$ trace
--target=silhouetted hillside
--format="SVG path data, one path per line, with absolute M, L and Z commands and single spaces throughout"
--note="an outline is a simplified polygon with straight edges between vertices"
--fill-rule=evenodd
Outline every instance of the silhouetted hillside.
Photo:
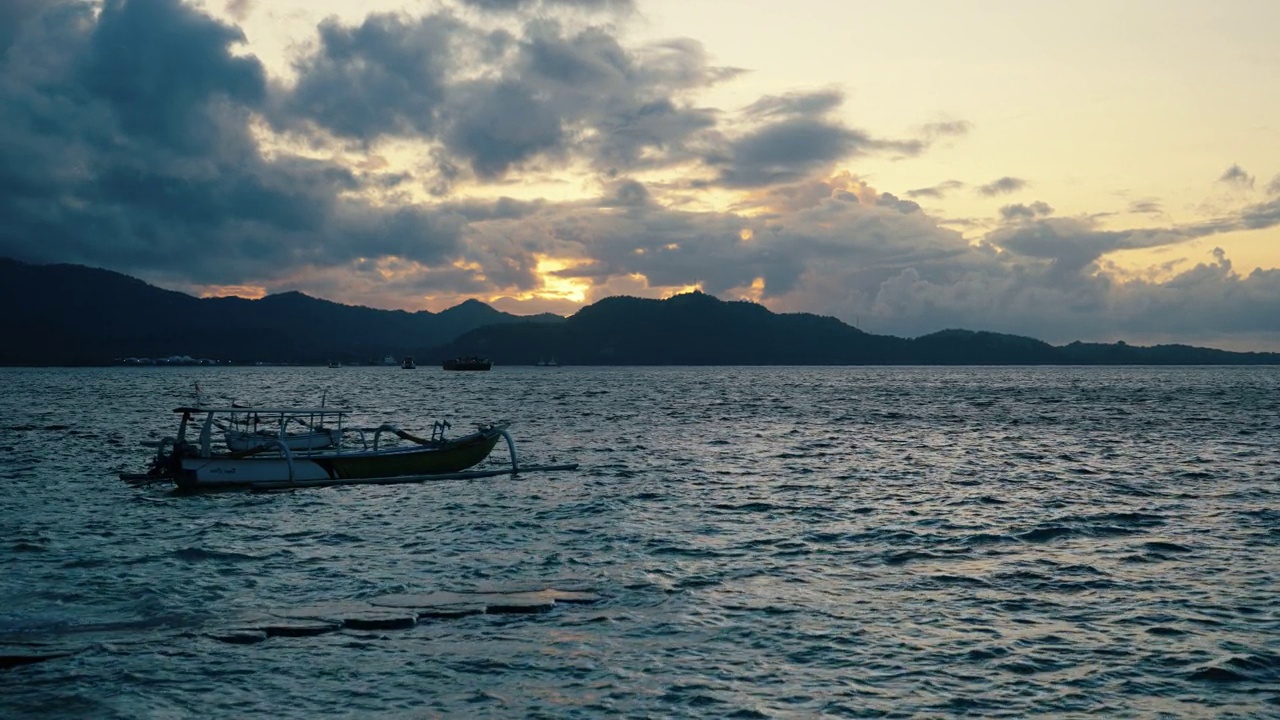
M 739 301 L 722 301 L 697 291 L 660 301 L 630 297 L 609 297 L 583 309 L 555 327 L 512 327 L 497 333 L 495 328 L 481 328 L 467 333 L 440 351 L 440 355 L 481 354 L 505 364 L 533 364 L 539 359 L 555 357 L 562 364 L 716 365 L 721 364 L 861 364 L 894 362 L 902 354 L 905 341 L 896 338 L 872 336 L 832 318 L 806 314 L 775 314 L 758 304 Z
M 562 322 L 559 316 L 518 317 L 497 310 L 472 300 L 440 313 L 393 311 L 343 305 L 292 291 L 255 300 L 239 298 L 200 298 L 160 289 L 119 273 L 73 265 L 31 265 L 0 257 L 0 303 L 10 310 L 0 315 L 0 365 L 101 364 L 123 357 L 162 357 L 184 355 L 236 362 L 368 362 L 388 355 L 418 355 L 469 330 L 490 323 Z
M 0 259 L 0 301 L 10 310 L 0 316 L 0 365 L 63 365 L 111 363 L 115 358 L 185 355 L 235 362 L 370 362 L 387 355 L 413 355 L 423 367 L 458 355 L 482 355 L 501 365 L 530 365 L 553 358 L 564 365 L 1105 364 L 1280 364 L 1278 353 L 1238 353 L 1179 345 L 1148 347 L 1077 342 L 1060 347 L 1022 336 L 951 329 L 912 339 L 870 334 L 831 318 L 807 314 L 776 314 L 756 303 L 722 300 L 697 292 L 660 300 L 613 296 L 584 308 L 568 319 L 547 315 L 532 318 L 507 315 L 473 299 L 440 313 L 392 311 L 342 305 L 292 291 L 252 301 L 240 298 L 201 299 L 157 288 L 117 273 L 69 265 L 36 266 Z
M 1237 353 L 1184 346 L 1133 347 L 1120 342 L 1114 345 L 1073 343 L 1060 348 L 1030 337 L 950 329 L 911 340 L 866 333 L 829 317 L 806 314 L 776 314 L 755 303 L 723 301 L 697 292 L 660 300 L 619 297 L 605 299 L 583 309 L 560 324 L 543 326 L 502 325 L 476 328 L 436 351 L 437 356 L 485 355 L 499 364 L 533 364 L 542 359 L 556 358 L 560 364 L 607 365 L 706 365 L 963 364 L 1005 365 L 1016 364 L 1280 364 L 1280 353 Z

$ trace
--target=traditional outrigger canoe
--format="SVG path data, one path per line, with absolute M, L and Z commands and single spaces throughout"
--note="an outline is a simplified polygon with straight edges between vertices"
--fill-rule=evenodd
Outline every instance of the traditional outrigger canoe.
M 347 427 L 350 410 L 329 408 L 291 408 L 213 407 L 200 405 L 175 408 L 181 418 L 176 436 L 160 440 L 150 469 L 144 474 L 122 474 L 120 478 L 138 485 L 172 481 L 180 490 L 271 489 L 349 484 L 383 484 L 417 482 L 432 479 L 486 477 L 523 471 L 575 469 L 577 464 L 519 467 L 514 441 L 503 424 L 479 424 L 475 432 L 456 438 L 445 438 L 449 423 L 435 422 L 430 439 L 419 438 L 388 423 L 374 428 Z M 506 439 L 511 458 L 511 469 L 470 471 L 488 457 L 500 439 Z M 278 422 L 278 434 L 244 431 L 246 419 L 268 417 Z M 304 424 L 309 432 L 290 434 L 283 431 L 291 422 Z M 385 445 L 383 435 L 398 437 L 402 444 Z M 217 430 L 223 431 L 221 442 L 216 441 Z

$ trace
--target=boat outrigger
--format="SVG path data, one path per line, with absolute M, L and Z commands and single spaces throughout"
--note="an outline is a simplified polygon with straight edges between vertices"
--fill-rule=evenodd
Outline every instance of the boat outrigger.
M 258 408 L 233 405 L 229 407 L 185 406 L 174 409 L 181 417 L 177 434 L 159 441 L 151 467 L 144 474 L 121 474 L 123 480 L 140 485 L 172 481 L 180 491 L 241 489 L 266 490 L 351 484 L 396 484 L 438 479 L 466 479 L 534 471 L 575 469 L 577 464 L 520 467 L 514 442 L 504 424 L 481 424 L 472 433 L 454 438 L 444 437 L 451 424 L 435 421 L 430 438 L 420 438 L 387 423 L 374 428 L 347 427 L 350 410 L 330 408 Z M 505 439 L 510 453 L 511 468 L 496 470 L 470 470 L 488 457 L 498 442 Z M 275 431 L 247 430 L 251 417 L 254 429 L 262 418 L 269 418 Z M 306 433 L 288 433 L 284 430 L 292 424 L 305 425 Z M 221 442 L 215 441 L 216 430 L 222 430 Z M 406 442 L 390 441 L 389 435 Z

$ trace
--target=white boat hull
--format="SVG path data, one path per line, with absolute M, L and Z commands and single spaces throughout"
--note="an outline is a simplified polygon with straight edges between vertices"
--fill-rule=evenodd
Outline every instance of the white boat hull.
M 223 486 L 231 487 L 290 478 L 289 462 L 284 459 L 256 459 L 252 461 L 222 458 L 182 458 L 181 465 L 184 477 L 201 486 L 212 488 Z M 292 477 L 296 480 L 325 480 L 332 476 L 318 464 L 305 459 L 294 458 L 292 465 Z
M 270 450 L 279 448 L 279 443 L 283 441 L 290 451 L 305 451 L 329 448 L 336 444 L 338 437 L 337 430 L 326 430 L 308 433 L 288 434 L 283 437 L 273 434 L 256 433 L 232 430 L 224 432 L 224 439 L 228 449 L 234 452 L 243 452 L 266 449 Z

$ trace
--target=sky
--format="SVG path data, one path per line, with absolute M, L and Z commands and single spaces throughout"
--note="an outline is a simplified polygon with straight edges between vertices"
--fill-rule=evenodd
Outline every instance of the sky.
M 1280 4 L 1271 0 L 903 0 L 899 2 L 708 0 L 0 0 L 0 257 L 98 266 L 191 294 L 256 296 L 293 290 L 350 305 L 440 311 L 473 297 L 507 312 L 569 314 L 606 296 L 666 297 L 691 290 L 762 303 L 773 311 L 827 314 L 871 332 L 913 337 L 952 327 L 1013 333 L 1054 342 L 1185 343 L 1234 350 L 1280 350 Z

